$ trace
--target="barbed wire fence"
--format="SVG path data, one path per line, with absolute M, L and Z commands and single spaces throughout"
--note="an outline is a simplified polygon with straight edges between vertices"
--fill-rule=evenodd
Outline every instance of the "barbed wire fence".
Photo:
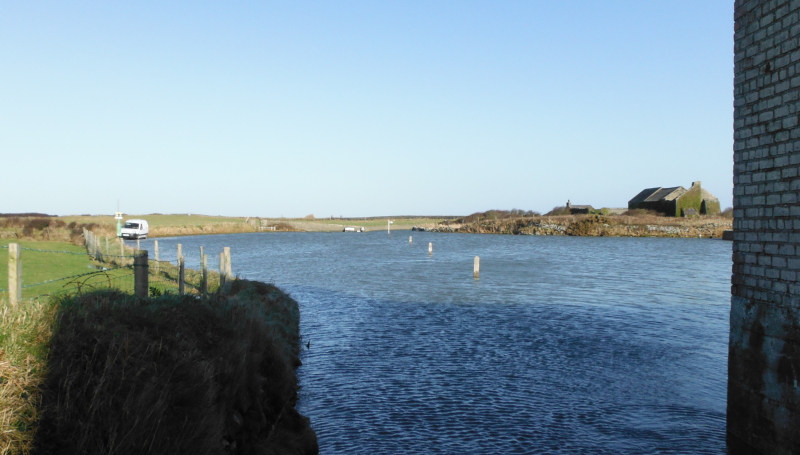
M 28 248 L 15 243 L 0 247 L 8 250 L 8 287 L 0 289 L 0 295 L 7 294 L 12 306 L 25 298 L 38 298 L 58 293 L 79 294 L 102 289 L 112 289 L 135 294 L 141 297 L 169 294 L 184 294 L 205 295 L 216 291 L 232 276 L 231 269 L 230 248 L 225 247 L 220 255 L 220 273 L 210 272 L 207 267 L 207 256 L 201 252 L 201 270 L 185 269 L 185 259 L 178 244 L 178 257 L 173 261 L 159 260 L 158 241 L 154 242 L 156 258 L 150 259 L 147 250 L 134 249 L 126 245 L 122 239 L 99 238 L 92 231 L 84 230 L 85 252 Z M 22 253 L 26 256 L 35 254 L 88 256 L 95 271 L 58 277 L 28 284 L 23 282 Z

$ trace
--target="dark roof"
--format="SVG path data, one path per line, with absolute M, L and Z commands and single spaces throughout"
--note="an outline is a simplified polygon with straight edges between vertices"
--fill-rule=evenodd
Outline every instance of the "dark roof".
M 663 188 L 659 187 L 655 188 L 651 188 L 643 190 L 632 199 L 628 203 L 653 202 L 663 200 L 677 190 L 682 189 L 684 193 L 686 190 L 679 186 L 677 187 Z M 675 198 L 673 196 L 670 200 Z

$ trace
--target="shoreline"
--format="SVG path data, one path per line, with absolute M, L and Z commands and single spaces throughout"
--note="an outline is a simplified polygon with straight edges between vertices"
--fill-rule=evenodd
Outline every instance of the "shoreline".
M 439 227 L 425 230 L 430 232 L 486 234 L 527 235 L 582 236 L 593 237 L 660 237 L 683 238 L 722 238 L 724 232 L 732 229 L 732 219 L 720 217 L 677 218 L 648 216 L 638 217 L 586 215 L 523 218 L 492 220 L 483 219 L 462 223 L 443 222 Z
M 732 229 L 732 218 L 720 217 L 704 217 L 682 218 L 645 215 L 634 216 L 616 215 L 561 215 L 491 219 L 471 216 L 459 219 L 408 218 L 393 220 L 391 231 L 425 231 L 429 232 L 528 235 L 608 236 L 623 237 L 722 237 L 724 231 Z M 366 232 L 387 230 L 387 219 L 348 220 L 344 219 L 290 219 L 232 218 L 179 215 L 129 215 L 147 219 L 150 223 L 150 238 L 249 233 L 302 232 L 342 232 L 345 227 L 363 228 Z M 116 241 L 116 222 L 111 216 L 78 216 L 74 217 L 57 217 L 48 219 L 34 218 L 19 219 L 15 226 L 0 225 L 0 238 L 65 241 L 81 244 L 82 229 L 86 228 L 93 231 L 98 237 Z M 352 221 L 348 225 L 342 221 Z

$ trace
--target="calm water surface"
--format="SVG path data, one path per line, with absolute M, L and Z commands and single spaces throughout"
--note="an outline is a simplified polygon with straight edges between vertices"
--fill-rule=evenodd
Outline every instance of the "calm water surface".
M 301 303 L 303 340 L 312 344 L 302 353 L 300 412 L 310 417 L 319 438 L 322 454 L 431 453 L 451 454 L 520 453 L 585 454 L 620 453 L 725 453 L 725 402 L 731 251 L 730 242 L 695 239 L 549 237 L 402 233 L 265 233 L 159 239 L 162 258 L 174 258 L 174 244 L 182 243 L 189 267 L 198 267 L 197 246 L 204 245 L 211 262 L 224 245 L 232 248 L 234 274 L 275 283 Z M 473 256 L 481 256 L 481 279 L 472 279 Z M 427 253 L 428 242 L 434 242 L 433 255 Z

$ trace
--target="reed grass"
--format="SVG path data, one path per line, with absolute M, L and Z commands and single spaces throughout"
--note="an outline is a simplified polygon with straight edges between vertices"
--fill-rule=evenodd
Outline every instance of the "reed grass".
M 40 412 L 41 394 L 40 389 L 46 375 L 47 343 L 51 336 L 55 311 L 53 305 L 47 300 L 35 299 L 24 301 L 15 306 L 11 306 L 6 298 L 0 298 L 0 455 L 19 455 L 29 453 L 32 449 Z

